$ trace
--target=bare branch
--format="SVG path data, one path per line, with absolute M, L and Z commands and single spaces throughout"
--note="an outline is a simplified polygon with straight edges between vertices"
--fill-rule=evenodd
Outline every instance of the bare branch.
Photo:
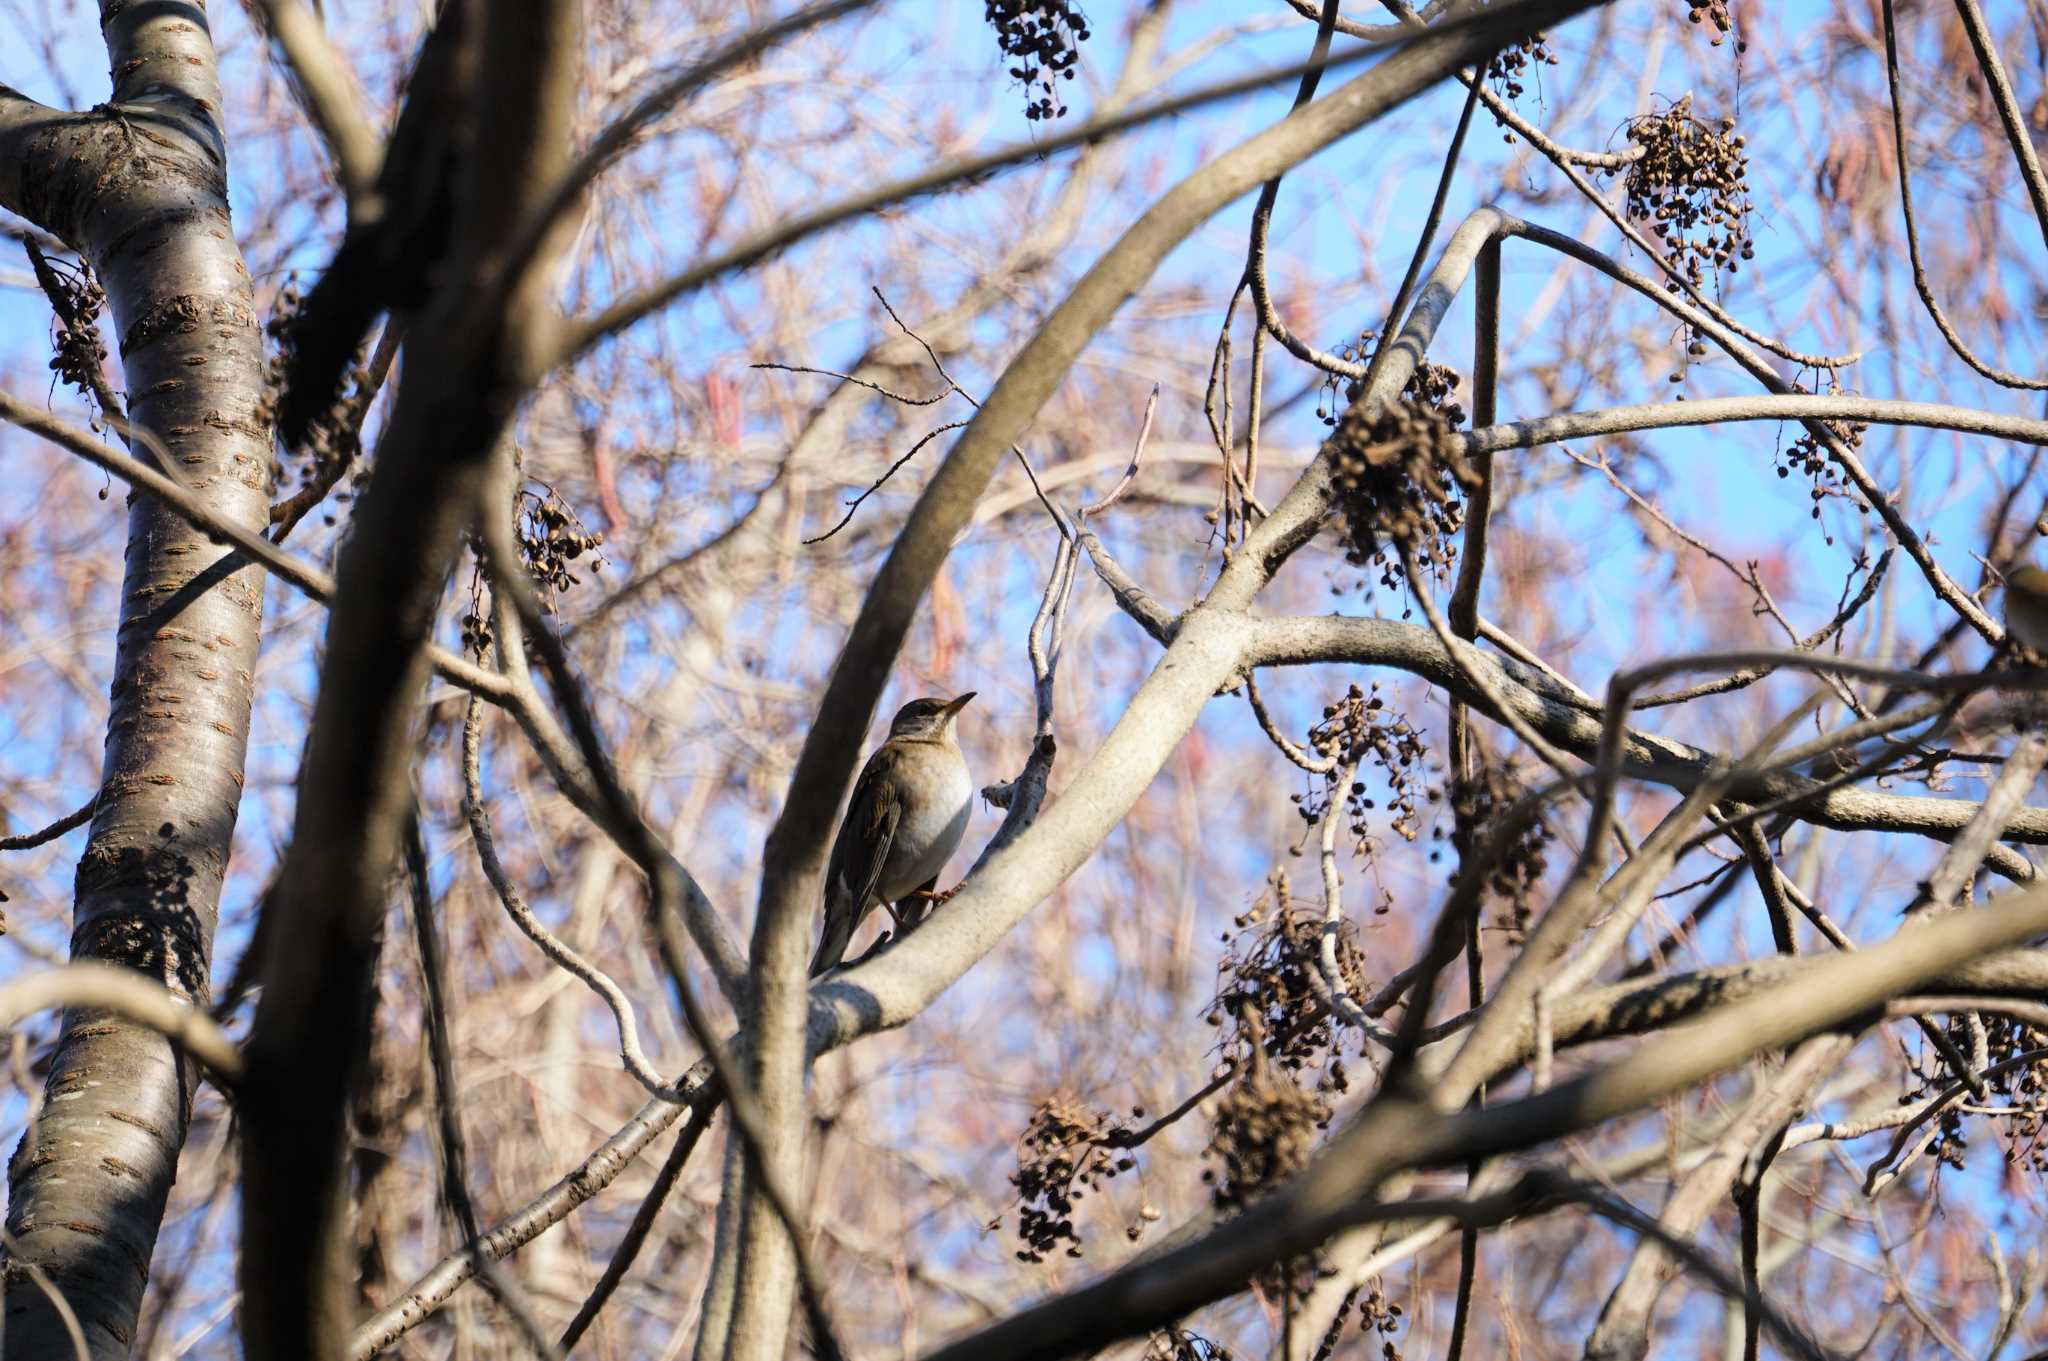
M 107 1012 L 157 1031 L 202 1063 L 223 1085 L 231 1089 L 242 1080 L 246 1068 L 241 1050 L 205 1010 L 162 984 L 131 969 L 89 960 L 35 973 L 0 984 L 0 1029 L 11 1028 L 27 1015 L 54 1008 L 87 1008 Z

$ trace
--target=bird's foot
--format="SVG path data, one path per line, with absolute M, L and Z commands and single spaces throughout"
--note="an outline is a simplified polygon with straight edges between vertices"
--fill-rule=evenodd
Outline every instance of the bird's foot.
M 957 884 L 954 888 L 943 890 L 914 890 L 911 897 L 925 904 L 927 910 L 949 901 L 959 890 Z

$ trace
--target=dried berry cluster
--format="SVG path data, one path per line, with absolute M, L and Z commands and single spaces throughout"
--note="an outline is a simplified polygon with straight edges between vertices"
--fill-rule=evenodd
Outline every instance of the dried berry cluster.
M 481 663 L 496 640 L 485 594 L 485 575 L 482 567 L 483 551 L 473 540 L 471 545 L 477 564 L 470 577 L 468 608 L 460 618 L 461 643 L 464 653 Z
M 1421 780 L 1421 767 L 1427 752 L 1419 734 L 1402 714 L 1386 709 L 1373 681 L 1370 694 L 1351 684 L 1342 700 L 1324 707 L 1321 721 L 1308 731 L 1310 749 L 1346 770 L 1368 761 L 1383 771 L 1390 789 L 1388 808 L 1391 829 L 1405 840 L 1413 842 L 1419 833 L 1420 802 L 1434 802 L 1438 796 Z M 1378 807 L 1364 784 L 1355 780 L 1342 792 L 1352 835 L 1362 851 L 1370 848 L 1369 814 Z M 1318 823 L 1339 793 L 1332 782 L 1316 793 L 1292 797 L 1306 823 Z
M 1332 1101 L 1349 1089 L 1348 1075 L 1337 1052 L 1337 1022 L 1326 1005 L 1318 961 L 1324 929 L 1321 913 L 1290 900 L 1286 873 L 1276 871 L 1269 892 L 1236 919 L 1237 941 L 1226 931 L 1226 955 L 1219 965 L 1219 989 L 1206 1020 L 1226 1030 L 1220 1047 L 1233 1080 L 1216 1102 L 1202 1176 L 1219 1208 L 1240 1209 L 1304 1166 L 1333 1115 Z M 1338 981 L 1354 998 L 1366 995 L 1368 982 L 1354 927 L 1340 920 L 1335 943 Z M 1315 1259 L 1307 1258 L 1279 1265 L 1261 1284 L 1279 1291 L 1301 1291 L 1314 1281 Z M 1322 1067 L 1312 1089 L 1298 1076 L 1313 1063 Z
M 295 478 L 302 487 L 333 485 L 347 469 L 356 466 L 361 454 L 361 432 L 367 397 L 362 388 L 367 375 L 359 366 L 347 374 L 347 396 L 312 421 L 297 448 L 287 451 L 300 457 Z M 294 282 L 286 281 L 264 329 L 272 343 L 266 374 L 265 421 L 271 420 L 295 343 L 298 317 L 303 298 Z M 333 501 L 345 504 L 355 496 L 357 488 L 343 487 L 334 492 Z M 280 463 L 274 470 L 278 486 L 286 483 L 288 470 Z M 331 525 L 336 518 L 330 513 L 325 520 Z
M 1042 1102 L 1033 1114 L 1020 1142 L 1018 1170 L 1009 1177 L 1021 1199 L 1017 1229 L 1025 1246 L 1015 1253 L 1019 1261 L 1038 1263 L 1064 1244 L 1068 1257 L 1082 1256 L 1081 1240 L 1073 1221 L 1074 1206 L 1091 1190 L 1099 1190 L 1103 1182 L 1134 1168 L 1136 1159 L 1127 1151 L 1119 1151 L 1119 1142 L 1128 1132 L 1106 1112 L 1094 1111 L 1065 1098 L 1056 1097 Z
M 2048 1149 L 2042 1146 L 2048 1132 L 2048 1057 L 2029 1057 L 2048 1049 L 2048 1031 L 2017 1019 L 1992 1013 L 1982 1013 L 1984 1056 L 1988 1069 L 2020 1060 L 2019 1065 L 2002 1072 L 1988 1071 L 1983 1081 L 2003 1103 L 1999 1115 L 2008 1120 L 2005 1158 L 2010 1165 L 2023 1166 L 2036 1173 L 2048 1172 Z M 1969 1146 L 1966 1102 L 1950 1102 L 1935 1116 L 1935 1127 L 1928 1151 L 1938 1162 L 1960 1170 L 1965 1168 Z M 1897 1099 L 1901 1106 L 1915 1105 L 1951 1088 L 1957 1079 L 1948 1066 L 1930 1050 L 1920 1056 L 1907 1058 L 1907 1067 L 1914 1081 Z M 1949 1017 L 1945 1031 L 1959 1053 L 1972 1054 L 1978 1041 L 1965 1016 Z
M 1234 1355 L 1226 1348 L 1200 1335 L 1175 1327 L 1152 1335 L 1142 1361 L 1234 1361 Z
M 1746 143 L 1729 117 L 1712 126 L 1694 119 L 1689 95 L 1663 113 L 1637 117 L 1627 124 L 1627 139 L 1642 148 L 1642 154 L 1628 166 L 1625 178 L 1627 212 L 1645 223 L 1692 287 L 1702 289 L 1711 277 L 1717 287 L 1723 270 L 1732 275 L 1754 254 L 1748 227 L 1751 204 L 1746 182 Z
M 523 488 L 515 496 L 514 533 L 522 563 L 540 594 L 542 608 L 551 613 L 556 609 L 555 597 L 581 580 L 569 568 L 587 553 L 592 554 L 591 571 L 601 570 L 604 561 L 599 550 L 603 534 L 585 531 L 571 507 L 552 488 L 537 491 Z M 462 647 L 480 661 L 496 640 L 486 598 L 484 573 L 480 565 L 471 577 L 469 607 L 460 620 Z M 479 565 L 485 557 L 482 545 L 472 537 L 471 546 Z
M 2024 1165 L 2035 1173 L 2048 1172 L 2048 1150 L 2043 1147 L 2044 1134 L 2048 1134 L 2048 1059 L 2037 1059 L 2014 1071 L 1998 1075 L 1991 1085 L 2013 1105 L 2023 1108 L 2009 1126 L 2008 1161 Z M 2012 1018 L 1987 1016 L 1984 1021 L 1991 1033 L 1990 1053 L 1994 1062 L 2017 1057 L 2048 1046 L 2048 1034 Z
M 1777 476 L 1787 478 L 1796 470 L 1812 480 L 1813 518 L 1819 518 L 1819 503 L 1829 495 L 1847 495 L 1847 481 L 1829 457 L 1819 437 L 1806 429 L 1791 444 L 1779 450 L 1775 457 Z M 1861 446 L 1867 425 L 1861 422 L 1823 421 L 1823 426 L 1846 447 L 1853 451 Z
M 1441 413 L 1453 428 L 1465 424 L 1466 413 L 1456 399 L 1456 393 L 1462 382 L 1462 375 L 1452 367 L 1424 359 L 1419 361 L 1403 390 L 1404 397 Z
M 1537 32 L 1501 50 L 1486 67 L 1485 77 L 1497 93 L 1510 100 L 1519 99 L 1525 91 L 1524 80 L 1538 78 L 1543 66 L 1556 66 L 1559 59 L 1548 49 L 1546 35 Z
M 995 29 L 1003 55 L 1019 59 L 1007 72 L 1026 87 L 1025 117 L 1034 121 L 1063 116 L 1069 111 L 1057 91 L 1056 79 L 1073 80 L 1081 43 L 1091 36 L 1084 13 L 1069 0 L 985 0 L 985 20 Z
M 1249 1071 L 1228 1087 L 1217 1102 L 1213 1133 L 1205 1154 L 1221 1165 L 1203 1170 L 1217 1206 L 1226 1210 L 1242 1209 L 1305 1166 L 1332 1116 L 1330 1105 L 1301 1087 L 1285 1073 L 1255 1059 Z
M 556 492 L 549 488 L 544 494 L 523 490 L 514 530 L 523 563 L 551 609 L 551 594 L 567 590 L 580 580 L 569 568 L 587 552 L 594 555 L 590 570 L 600 570 L 604 560 L 597 552 L 602 542 L 602 533 L 585 532 L 574 512 Z
M 53 281 L 62 299 L 61 311 L 54 322 L 54 353 L 48 365 L 61 381 L 90 398 L 94 397 L 93 379 L 101 373 L 108 351 L 96 322 L 108 298 L 85 262 L 76 265 L 54 258 L 46 260 L 50 271 L 45 277 Z M 66 324 L 62 313 L 68 313 L 76 324 Z
M 1293 1074 L 1313 1064 L 1323 1064 L 1318 1089 L 1340 1094 L 1348 1089 L 1348 1079 L 1337 1051 L 1336 1021 L 1322 1001 L 1319 968 L 1323 923 L 1321 910 L 1290 900 L 1289 878 L 1284 870 L 1275 872 L 1268 889 L 1224 934 L 1226 952 L 1218 967 L 1218 992 L 1204 1018 L 1213 1026 L 1228 1026 L 1220 1046 L 1230 1065 L 1248 1071 L 1255 1051 Z M 1362 999 L 1371 992 L 1355 926 L 1340 918 L 1335 945 L 1339 979 L 1350 996 Z
M 1688 8 L 1688 21 L 1696 25 L 1706 23 L 1711 24 L 1716 31 L 1715 36 L 1710 40 L 1712 46 L 1721 46 L 1734 28 L 1734 21 L 1727 0 L 1686 0 Z M 1746 44 L 1738 39 L 1737 52 L 1746 51 Z
M 1359 1306 L 1359 1332 L 1363 1338 L 1381 1337 L 1383 1361 L 1400 1361 L 1401 1352 L 1393 1337 L 1403 1324 L 1403 1309 L 1399 1304 L 1389 1301 L 1377 1285 L 1360 1302 L 1361 1290 L 1355 1289 L 1344 1299 L 1312 1356 L 1312 1361 L 1331 1361 L 1352 1308 Z
M 1343 520 L 1347 560 L 1354 565 L 1378 567 L 1380 585 L 1397 590 L 1404 574 L 1399 556 L 1389 545 L 1408 545 L 1421 564 L 1443 571 L 1455 559 L 1454 537 L 1463 525 L 1463 494 L 1478 482 L 1455 442 L 1450 413 L 1406 399 L 1368 417 L 1348 409 L 1331 438 L 1335 504 Z
M 1421 359 L 1403 389 L 1403 397 L 1442 412 L 1454 427 L 1465 423 L 1466 413 L 1454 398 L 1463 377 L 1452 367 Z M 1340 384 L 1338 375 L 1327 373 L 1319 389 L 1316 414 L 1326 426 L 1336 427 L 1349 405 L 1356 402 L 1363 390 L 1363 383 L 1356 380 Z M 1368 330 L 1360 332 L 1357 338 L 1338 347 L 1335 355 L 1346 363 L 1356 366 L 1368 364 L 1374 356 L 1380 332 Z
M 1532 894 L 1548 869 L 1547 849 L 1556 837 L 1546 820 L 1539 816 L 1528 823 L 1501 860 L 1490 867 L 1484 887 L 1487 894 L 1505 907 L 1496 924 L 1517 944 L 1524 938 L 1532 913 Z M 1453 781 L 1451 800 L 1453 823 L 1450 838 L 1462 866 L 1488 844 L 1496 818 L 1523 796 L 1524 786 L 1512 770 L 1487 764 L 1476 779 Z M 1454 869 L 1448 880 L 1455 885 L 1459 873 Z

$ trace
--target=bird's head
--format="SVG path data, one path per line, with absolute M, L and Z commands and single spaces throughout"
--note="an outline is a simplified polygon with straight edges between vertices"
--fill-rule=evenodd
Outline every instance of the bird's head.
M 890 738 L 932 739 L 949 735 L 960 711 L 975 696 L 975 692 L 968 692 L 950 700 L 934 697 L 919 698 L 904 705 L 893 718 Z
M 2005 575 L 2005 617 L 2010 632 L 2022 643 L 2037 652 L 2048 651 L 2048 571 L 2030 562 Z
M 2012 571 L 2006 575 L 2006 586 L 2008 590 L 2031 599 L 2048 599 L 2048 571 L 2037 565 L 2027 564 Z

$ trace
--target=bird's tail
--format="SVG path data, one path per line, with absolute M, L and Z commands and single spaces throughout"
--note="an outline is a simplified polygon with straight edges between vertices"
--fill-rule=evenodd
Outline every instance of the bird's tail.
M 809 969 L 809 977 L 818 977 L 838 966 L 843 958 L 852 936 L 852 927 L 848 919 L 849 914 L 835 913 L 828 906 L 823 932 Z

